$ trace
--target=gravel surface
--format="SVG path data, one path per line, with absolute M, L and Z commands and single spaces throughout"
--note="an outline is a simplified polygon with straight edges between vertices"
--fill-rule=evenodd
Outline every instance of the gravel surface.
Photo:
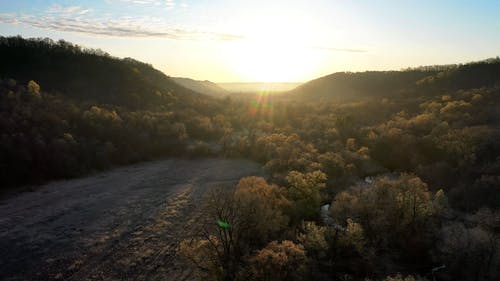
M 162 161 L 150 162 L 117 169 L 85 178 L 49 183 L 31 192 L 22 193 L 0 202 L 0 280 L 192 280 L 193 271 L 174 253 L 178 243 L 196 230 L 197 220 L 202 214 L 199 206 L 203 195 L 211 188 L 236 183 L 241 177 L 264 174 L 257 163 L 244 160 L 212 159 L 171 159 Z

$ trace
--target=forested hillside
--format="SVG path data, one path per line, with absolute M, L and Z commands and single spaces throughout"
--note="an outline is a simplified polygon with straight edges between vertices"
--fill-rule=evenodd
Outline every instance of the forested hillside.
M 232 222 L 230 232 L 208 222 L 204 233 L 195 240 L 187 239 L 178 251 L 196 264 L 204 277 L 213 280 L 364 280 L 489 280 L 499 279 L 500 257 L 500 164 L 500 110 L 499 59 L 457 66 L 437 66 L 397 72 L 340 73 L 308 83 L 287 95 L 280 96 L 258 95 L 242 104 L 244 117 L 233 123 L 234 128 L 242 128 L 230 144 L 231 154 L 246 156 L 261 162 L 272 175 L 270 179 L 243 178 L 233 193 L 220 191 L 207 202 L 207 212 L 211 219 Z
M 172 77 L 172 80 L 182 86 L 197 92 L 216 97 L 222 97 L 226 96 L 230 93 L 219 86 L 215 83 L 205 80 L 206 81 L 201 81 L 188 78 L 176 77 Z
M 491 87 L 500 85 L 500 58 L 458 65 L 430 66 L 411 68 L 400 71 L 377 71 L 355 72 L 339 72 L 319 78 L 304 84 L 289 93 L 301 99 L 321 99 L 343 101 L 352 101 L 363 98 L 388 97 L 404 94 L 413 96 L 420 95 L 438 94 L 444 91 L 454 91 L 485 87 Z
M 0 66 L 0 77 L 13 78 L 22 83 L 33 80 L 40 84 L 46 92 L 57 93 L 81 101 L 124 106 L 134 109 L 142 109 L 151 108 L 168 109 L 174 106 L 195 106 L 200 99 L 208 99 L 195 92 L 178 85 L 163 73 L 146 64 L 130 58 L 120 59 L 114 58 L 100 50 L 86 49 L 62 40 L 55 42 L 49 39 L 24 39 L 20 37 L 0 37 L 0 58 L 2 62 Z
M 0 178 L 3 187 L 25 183 L 37 182 L 55 178 L 74 176 L 120 164 L 124 164 L 171 155 L 188 155 L 187 148 L 196 149 L 198 140 L 212 141 L 217 140 L 224 130 L 223 121 L 209 131 L 200 128 L 206 121 L 225 110 L 222 102 L 179 86 L 164 74 L 148 65 L 131 59 L 116 59 L 101 51 L 85 49 L 64 41 L 54 42 L 48 39 L 23 39 L 19 37 L 0 37 L 0 130 L 1 134 L 0 151 L 0 165 L 3 169 Z
M 0 93 L 0 150 L 1 182 L 10 185 L 78 175 L 119 164 L 170 156 L 193 156 L 212 155 L 252 159 L 262 164 L 269 174 L 267 178 L 249 177 L 241 179 L 235 189 L 223 188 L 206 197 L 200 229 L 179 245 L 177 253 L 191 263 L 201 280 L 496 280 L 500 277 L 500 83 L 500 60 L 495 59 L 461 65 L 423 67 L 401 71 L 349 73 L 337 73 L 309 82 L 286 95 L 255 94 L 217 99 L 197 94 L 174 84 L 166 76 L 146 65 L 130 60 L 119 60 L 95 51 L 86 51 L 65 42 L 3 38 L 1 57 L 9 61 L 9 68 L 2 62 Z

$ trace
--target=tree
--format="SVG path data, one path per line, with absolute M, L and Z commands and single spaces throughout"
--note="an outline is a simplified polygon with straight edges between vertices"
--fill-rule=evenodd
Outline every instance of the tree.
M 288 217 L 283 214 L 282 210 L 290 204 L 283 194 L 285 190 L 275 185 L 269 185 L 263 178 L 255 177 L 248 177 L 240 180 L 235 190 L 217 189 L 213 191 L 206 197 L 204 210 L 206 217 L 199 234 L 191 240 L 185 240 L 178 249 L 179 254 L 189 259 L 201 272 L 207 272 L 207 276 L 216 280 L 234 280 L 243 262 L 243 258 L 252 248 L 266 243 L 268 239 L 274 237 L 287 226 Z
M 328 228 L 324 226 L 319 226 L 312 222 L 308 221 L 302 223 L 300 232 L 297 235 L 297 239 L 304 247 L 307 251 L 308 255 L 315 259 L 319 259 L 325 257 L 329 249 L 329 245 L 327 239 L 327 234 Z
M 198 269 L 202 279 L 207 279 L 225 281 L 230 281 L 234 280 L 239 269 L 239 265 L 244 254 L 245 246 L 241 238 L 245 232 L 250 230 L 248 223 L 241 218 L 240 213 L 240 206 L 234 196 L 234 192 L 221 189 L 217 189 L 209 193 L 206 199 L 204 210 L 206 214 L 206 218 L 197 237 L 183 241 L 178 248 L 177 252 L 191 261 Z
M 339 246 L 345 249 L 349 249 L 351 252 L 355 253 L 360 256 L 365 256 L 366 252 L 365 245 L 366 247 L 366 242 L 363 228 L 360 224 L 355 222 L 351 219 L 347 219 L 347 225 L 344 232 L 340 235 L 339 240 Z
M 235 192 L 235 198 L 240 205 L 240 213 L 241 219 L 245 220 L 251 228 L 249 232 L 243 234 L 244 238 L 247 243 L 260 243 L 265 242 L 274 237 L 287 226 L 289 219 L 284 213 L 286 209 L 290 207 L 290 203 L 286 197 L 286 190 L 276 185 L 269 185 L 264 178 L 258 177 L 247 177 L 240 179 Z
M 340 153 L 328 152 L 325 153 L 318 156 L 318 158 L 319 164 L 320 162 L 322 166 L 322 170 L 326 172 L 327 173 L 329 177 L 340 177 L 344 175 L 346 173 L 345 168 L 346 164 L 345 161 Z
M 302 275 L 305 269 L 306 253 L 303 246 L 288 240 L 281 241 L 283 242 L 272 241 L 264 248 L 256 252 L 256 254 L 249 259 L 247 268 L 244 280 L 274 281 L 303 280 Z
M 216 281 L 219 280 L 223 273 L 221 272 L 220 265 L 220 260 L 219 262 L 218 257 L 214 252 L 214 247 L 219 247 L 219 243 L 215 237 L 209 237 L 209 239 L 200 239 L 182 240 L 177 249 L 177 254 L 178 254 L 186 258 L 196 266 L 199 270 L 197 273 L 197 277 L 201 280 L 212 280 Z
M 440 255 L 436 258 L 448 266 L 448 270 L 443 274 L 449 276 L 454 279 L 475 280 L 497 280 L 500 276 L 500 236 L 497 230 L 500 226 L 500 212 L 493 212 L 488 209 L 482 209 L 474 214 L 466 217 L 466 223 L 456 221 L 445 224 L 441 229 L 437 247 Z
M 440 191 L 435 195 L 430 192 L 426 184 L 419 178 L 412 175 L 404 174 L 395 179 L 383 178 L 376 180 L 372 186 L 364 187 L 355 187 L 347 191 L 339 193 L 333 201 L 331 210 L 333 218 L 340 222 L 347 221 L 351 219 L 361 224 L 368 239 L 375 246 L 381 248 L 403 248 L 406 252 L 407 256 L 422 255 L 432 242 L 432 236 L 436 229 L 436 223 L 440 215 L 446 208 L 444 193 Z
M 27 89 L 29 94 L 34 97 L 39 98 L 40 96 L 40 87 L 35 81 L 31 80 L 28 82 Z
M 274 173 L 279 174 L 286 173 L 291 170 L 304 171 L 313 171 L 315 166 L 320 164 L 316 162 L 317 150 L 312 144 L 308 144 L 302 141 L 296 133 L 289 136 L 284 134 L 270 134 L 259 137 L 256 144 L 257 149 L 256 154 L 258 160 L 265 162 L 265 167 Z
M 286 178 L 286 180 L 289 186 L 289 197 L 294 203 L 294 216 L 296 220 L 300 220 L 302 218 L 314 218 L 318 214 L 322 201 L 321 190 L 325 189 L 327 177 L 323 172 L 319 171 L 310 172 L 305 174 L 297 171 L 291 171 Z

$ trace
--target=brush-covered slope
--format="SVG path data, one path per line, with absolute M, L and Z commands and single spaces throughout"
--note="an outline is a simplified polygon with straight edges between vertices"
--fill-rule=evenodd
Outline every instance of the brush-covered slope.
M 419 89 L 428 90 L 442 90 L 451 91 L 481 88 L 487 88 L 500 86 L 500 58 L 497 57 L 481 61 L 458 65 L 455 65 L 426 77 L 416 82 Z
M 202 81 L 200 80 L 196 80 L 188 78 L 178 77 L 172 77 L 171 79 L 178 84 L 184 87 L 192 90 L 196 92 L 215 97 L 224 97 L 230 93 L 218 85 L 217 84 L 207 80 Z
M 354 100 L 367 97 L 389 97 L 401 94 L 431 94 L 435 92 L 452 91 L 495 86 L 500 85 L 500 59 L 496 58 L 482 61 L 458 65 L 432 66 L 421 67 L 400 71 L 339 72 L 316 79 L 306 83 L 289 93 L 293 96 L 300 99 L 311 99 Z
M 212 125 L 213 116 L 224 112 L 225 101 L 200 94 L 179 85 L 161 72 L 146 64 L 130 59 L 117 59 L 97 50 L 85 50 L 64 41 L 54 42 L 48 39 L 23 39 L 19 37 L 0 38 L 0 166 L 4 172 L 0 174 L 0 194 L 4 186 L 15 186 L 28 183 L 36 183 L 58 178 L 72 177 L 118 165 L 172 156 L 205 155 L 211 153 L 210 149 L 198 150 L 207 142 L 215 142 L 221 138 L 228 126 L 224 118 L 219 116 L 217 126 Z
M 196 99 L 205 98 L 194 91 L 185 88 L 172 81 L 169 77 L 147 64 L 128 58 L 122 59 L 114 58 L 99 50 L 85 49 L 62 40 L 57 42 L 47 39 L 24 39 L 20 37 L 0 37 L 0 77 L 13 78 L 22 83 L 33 80 L 42 85 L 46 91 L 59 93 L 75 99 L 135 108 L 168 107 L 173 105 L 194 103 Z
M 314 99 L 355 100 L 367 96 L 377 96 L 392 95 L 422 79 L 429 75 L 429 73 L 418 71 L 409 71 L 405 72 L 393 71 L 386 71 L 382 72 L 372 71 L 354 73 L 348 72 L 339 72 L 313 80 L 302 85 L 290 93 L 298 98 Z

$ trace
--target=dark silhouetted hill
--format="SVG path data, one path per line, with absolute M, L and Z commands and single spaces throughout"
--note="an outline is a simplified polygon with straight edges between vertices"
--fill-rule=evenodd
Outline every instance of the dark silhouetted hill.
M 438 72 L 428 76 L 416 82 L 419 89 L 426 90 L 441 90 L 454 91 L 462 89 L 464 90 L 478 88 L 500 86 L 500 58 L 496 58 L 486 59 L 486 60 L 459 65 Z
M 366 97 L 389 97 L 401 94 L 431 94 L 436 92 L 453 91 L 460 89 L 470 89 L 500 85 L 500 59 L 496 58 L 482 61 L 458 65 L 430 66 L 407 69 L 402 71 L 377 71 L 355 72 L 339 72 L 313 80 L 302 85 L 290 92 L 291 96 L 301 99 L 329 99 L 342 101 L 347 100 L 354 100 Z
M 62 40 L 55 42 L 49 39 L 24 39 L 20 37 L 0 37 L 0 77 L 12 78 L 22 83 L 33 80 L 42 85 L 46 91 L 59 93 L 78 100 L 123 106 L 138 109 L 163 107 L 168 108 L 174 106 L 195 104 L 205 97 L 174 82 L 164 74 L 149 65 L 130 58 L 120 59 L 112 57 L 100 50 L 86 49 Z
M 230 102 L 200 94 L 177 84 L 170 78 L 150 65 L 129 58 L 121 59 L 112 57 L 100 50 L 85 49 L 64 41 L 55 42 L 49 39 L 24 39 L 20 37 L 0 38 L 0 167 L 4 171 L 0 174 L 1 192 L 4 187 L 43 182 L 50 179 L 75 177 L 93 171 L 136 162 L 172 156 L 198 156 L 212 153 L 205 143 L 218 141 L 231 126 L 222 116 L 213 117 L 224 112 Z
M 202 81 L 200 80 L 196 80 L 188 78 L 176 77 L 172 77 L 171 79 L 178 84 L 184 87 L 203 94 L 215 97 L 223 97 L 229 94 L 229 92 L 217 85 L 217 84 L 207 80 Z

